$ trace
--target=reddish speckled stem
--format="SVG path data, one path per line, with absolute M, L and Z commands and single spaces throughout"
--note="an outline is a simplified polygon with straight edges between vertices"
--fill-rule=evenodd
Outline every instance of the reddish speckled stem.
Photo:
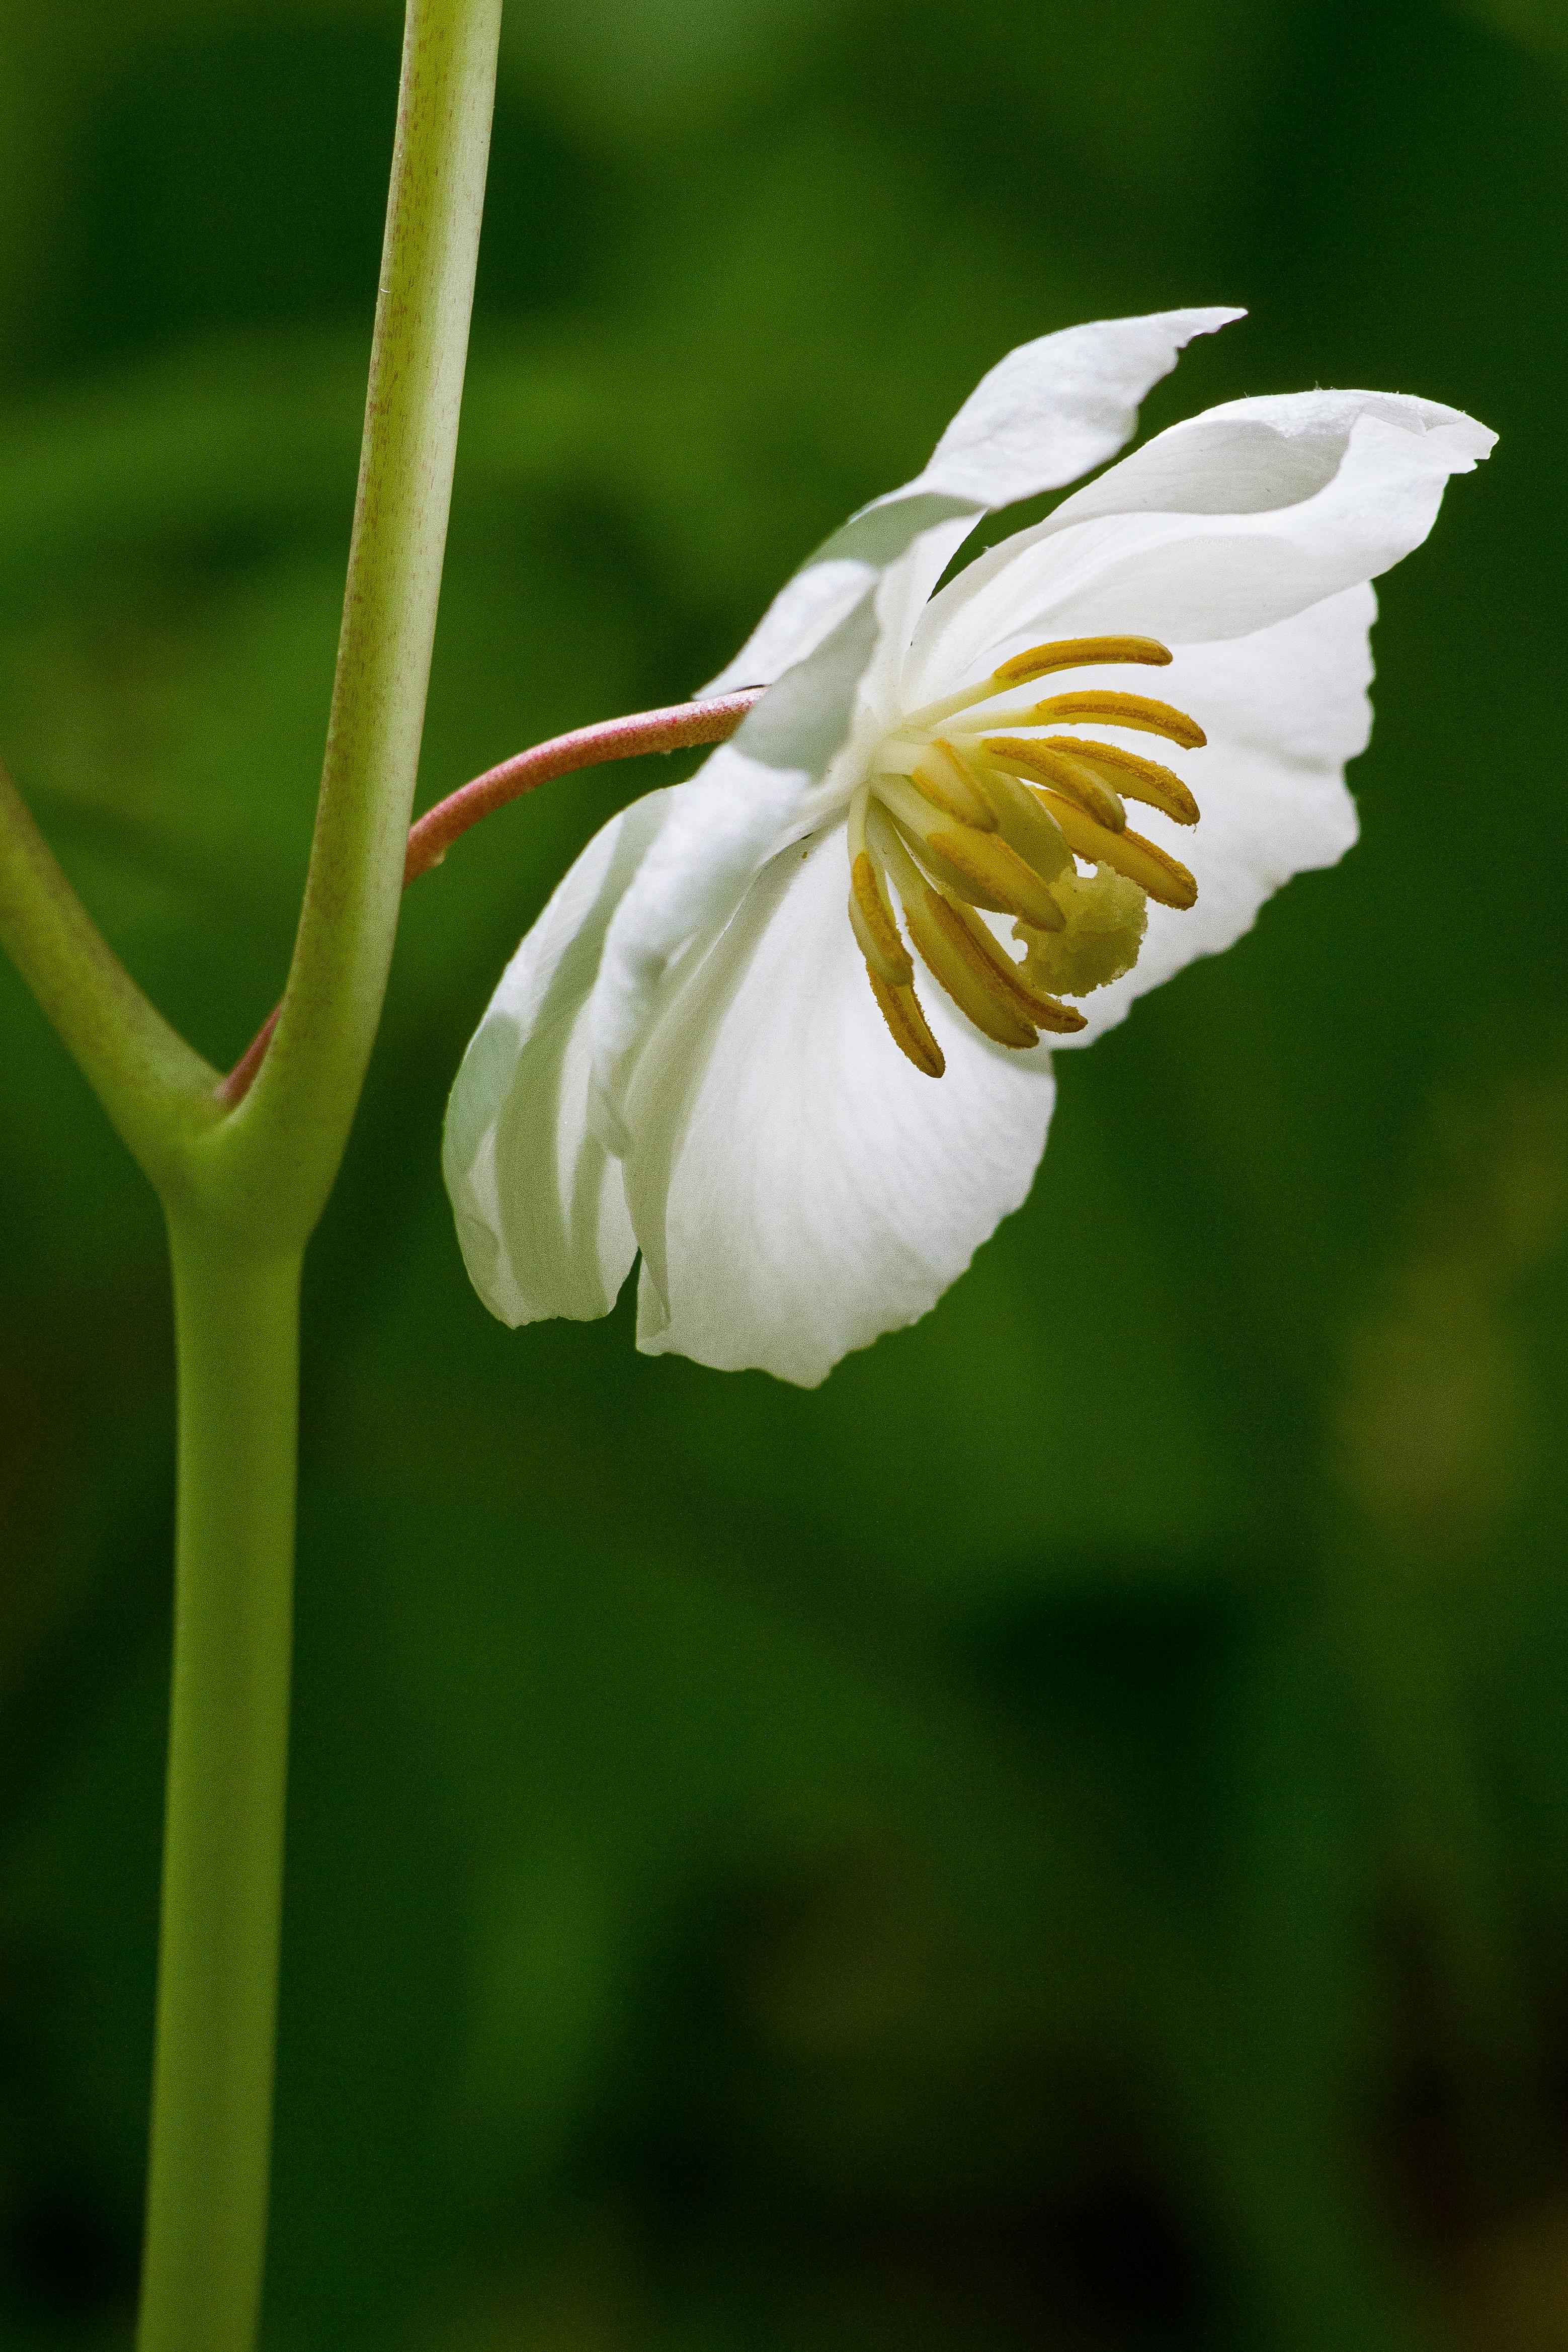
M 587 726 L 536 745 L 476 777 L 428 811 L 409 830 L 403 887 L 442 862 L 451 843 L 489 814 L 549 780 L 591 764 L 722 741 L 733 734 L 763 690 L 756 688 L 708 701 L 685 703 Z M 226 1108 L 244 1098 L 262 1064 L 281 1011 L 277 1006 L 238 1062 L 214 1091 Z

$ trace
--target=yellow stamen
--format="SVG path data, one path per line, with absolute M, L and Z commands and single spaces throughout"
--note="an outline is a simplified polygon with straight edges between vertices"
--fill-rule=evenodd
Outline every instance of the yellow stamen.
M 964 881 L 961 894 L 997 911 L 1012 913 L 1044 929 L 1059 929 L 1063 919 L 1042 879 L 1009 844 L 997 835 L 949 827 L 927 835 L 928 845 Z
M 1199 822 L 1198 805 L 1184 781 L 1171 770 L 1119 747 L 1071 737 L 1051 737 L 1030 747 L 1039 751 L 1058 751 L 1073 759 L 1080 768 L 1088 768 L 1122 796 L 1159 809 L 1177 823 L 1187 826 Z
M 945 1074 L 945 1056 L 929 1028 L 913 986 L 892 987 L 868 968 L 868 977 L 876 1002 L 895 1044 L 919 1072 L 938 1079 Z
M 1086 1017 L 1035 985 L 1024 964 L 1015 962 L 980 919 L 967 908 L 928 891 L 932 916 L 995 992 L 998 991 L 1017 1013 L 1035 1026 L 1071 1034 L 1086 1025 Z M 1049 936 L 1028 930 L 1030 938 Z
M 953 904 L 929 886 L 904 904 L 904 914 L 916 947 L 935 978 L 974 1026 L 1000 1045 L 1020 1050 L 1038 1043 L 1036 1027 L 1024 1014 L 1017 992 L 1011 991 L 975 943 Z
M 915 944 L 930 971 L 970 1021 L 998 1043 L 1019 1049 L 1034 1042 L 1037 1027 L 1067 1034 L 1085 1024 L 1082 1016 L 1032 983 L 1023 967 L 1015 963 L 977 916 L 928 884 L 886 818 L 873 808 L 867 823 L 884 856 Z
M 1167 906 L 1185 910 L 1196 903 L 1198 891 L 1195 878 L 1186 867 L 1157 846 L 1132 831 L 1114 832 L 1099 824 L 1072 802 L 1048 790 L 1043 796 L 1075 856 L 1107 865 L 1139 885 L 1152 898 Z
M 1053 671 L 1102 663 L 1169 664 L 1170 651 L 1152 638 L 1103 636 L 1041 645 L 999 666 L 988 681 L 904 717 L 852 799 L 848 815 L 851 922 L 881 1012 L 899 1048 L 923 1075 L 942 1076 L 945 1061 L 913 989 L 915 965 L 904 933 L 932 976 L 972 1024 L 998 1045 L 1025 1051 L 1043 1030 L 1067 1035 L 1087 1027 L 1084 1014 L 1052 991 L 1080 997 L 1131 971 L 1145 936 L 1148 898 L 1179 911 L 1192 908 L 1199 893 L 1193 873 L 1157 845 L 1127 829 L 1124 793 L 1186 825 L 1198 822 L 1198 804 L 1178 774 L 1118 745 L 1068 734 L 1016 736 L 1000 730 L 1089 720 L 1162 735 L 1190 750 L 1205 744 L 1204 731 L 1187 714 L 1150 698 L 1117 691 L 1073 691 L 947 725 L 950 717 Z M 1020 964 L 976 909 L 1012 916 L 1027 953 Z M 1094 866 L 1085 879 L 1073 859 Z
M 929 841 L 904 835 L 904 838 L 918 850 L 922 875 L 934 880 L 940 888 L 969 904 L 998 913 L 1007 913 L 1011 910 L 971 874 L 965 874 L 932 848 Z
M 940 723 L 952 715 L 989 699 L 1017 684 L 1057 669 L 1124 662 L 1165 666 L 1173 658 L 1168 649 L 1154 639 L 1133 636 L 1070 639 L 1044 645 L 1013 657 L 980 684 L 962 689 L 907 714 L 900 725 L 914 731 Z
M 1004 767 L 1055 789 L 1075 802 L 1100 824 L 1117 833 L 1125 827 L 1125 810 L 1114 791 L 1107 787 L 1094 769 L 1072 756 L 1073 739 L 1056 739 L 1049 748 L 1035 741 L 1011 738 L 987 738 L 983 746 L 988 755 Z
M 1035 706 L 1027 723 L 1045 725 L 1089 720 L 1160 734 L 1187 748 L 1201 748 L 1207 740 L 1202 729 L 1189 716 L 1166 704 L 1147 698 L 1108 691 L 1086 691 L 1053 697 Z
M 889 987 L 909 987 L 914 978 L 914 965 L 899 935 L 882 879 L 869 850 L 862 848 L 852 861 L 849 912 L 852 928 L 869 969 Z
M 1042 878 L 997 832 L 988 833 L 941 817 L 906 780 L 881 774 L 875 780 L 874 792 L 941 882 L 958 896 L 996 911 L 1021 916 L 1043 929 L 1060 929 L 1063 919 Z
M 1140 636 L 1104 636 L 1047 643 L 1019 655 L 999 666 L 992 675 L 994 686 L 998 689 L 1026 683 L 1033 678 L 1062 668 L 1117 663 L 1167 666 L 1173 657 L 1168 648 L 1158 641 Z
M 938 739 L 925 747 L 919 763 L 911 770 L 910 782 L 940 813 L 984 831 L 995 831 L 998 819 L 965 762 L 949 744 Z
M 968 908 L 931 887 L 904 845 L 888 814 L 873 806 L 867 811 L 868 836 L 883 857 L 915 944 L 928 967 L 970 1020 L 1002 1045 L 1019 1046 L 1032 1041 L 1036 1027 L 1068 1034 L 1085 1024 L 1080 1015 L 1039 987 Z M 1018 1033 L 1027 1023 L 1029 1037 Z
M 1047 883 L 1053 880 L 1069 866 L 1070 856 L 1061 834 L 1035 794 L 1005 769 L 986 761 L 972 770 L 979 790 L 985 793 L 1001 835 Z

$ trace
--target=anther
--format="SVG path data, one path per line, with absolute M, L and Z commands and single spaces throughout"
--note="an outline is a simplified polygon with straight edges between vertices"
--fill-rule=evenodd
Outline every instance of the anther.
M 1199 807 L 1184 781 L 1169 769 L 1119 747 L 1072 737 L 1050 737 L 1030 747 L 1038 751 L 1056 751 L 1072 759 L 1080 769 L 1088 768 L 1124 798 L 1156 807 L 1178 824 L 1191 825 L 1199 821 Z
M 1075 856 L 1108 865 L 1145 889 L 1148 896 L 1169 907 L 1184 910 L 1195 904 L 1198 894 L 1196 879 L 1183 865 L 1154 844 L 1130 830 L 1115 832 L 1099 824 L 1074 803 L 1049 791 L 1045 799 Z
M 1071 865 L 1071 857 L 1060 830 L 1037 796 L 1005 768 L 988 761 L 973 770 L 978 789 L 986 794 L 1001 835 L 1047 883 L 1051 882 Z
M 1069 639 L 1042 645 L 1009 659 L 980 684 L 964 688 L 905 715 L 900 725 L 904 730 L 916 730 L 938 724 L 952 715 L 986 701 L 1017 685 L 1058 669 L 1118 663 L 1134 663 L 1165 666 L 1173 658 L 1168 649 L 1157 641 L 1138 635 Z
M 1077 803 L 1100 824 L 1117 833 L 1125 828 L 1125 811 L 1116 793 L 1106 785 L 1093 768 L 1074 757 L 1074 739 L 1057 739 L 1049 748 L 1035 741 L 1010 738 L 987 738 L 983 748 L 999 765 L 1060 792 Z
M 1048 1028 L 1059 1034 L 1071 1034 L 1086 1026 L 1086 1016 L 1040 989 L 1031 980 L 1025 966 L 1015 961 L 977 915 L 931 891 L 926 894 L 932 916 L 985 983 L 1017 1013 L 1036 1027 Z
M 914 965 L 900 938 L 881 877 L 870 851 L 863 848 L 853 857 L 849 908 L 851 925 L 869 970 L 891 988 L 908 987 L 914 979 Z
M 938 739 L 926 747 L 918 764 L 912 769 L 909 781 L 941 813 L 986 832 L 997 829 L 997 818 L 966 763 L 949 744 Z
M 1001 912 L 1012 913 L 1044 929 L 1060 928 L 1064 919 L 1042 879 L 1010 845 L 995 835 L 985 835 L 967 829 L 946 828 L 927 835 L 927 844 L 961 879 L 960 894 Z
M 880 775 L 875 781 L 875 793 L 932 867 L 938 880 L 972 903 L 1020 917 L 1045 929 L 1061 929 L 1063 919 L 1040 876 L 996 832 L 988 833 L 942 818 L 904 779 Z
M 998 1044 L 1017 1050 L 1038 1043 L 1036 1026 L 1026 1015 L 1018 992 L 1012 990 L 976 944 L 957 908 L 938 892 L 927 887 L 904 904 L 905 916 L 917 949 L 935 977 L 973 1025 Z
M 1187 714 L 1152 698 L 1107 691 L 1082 691 L 1051 698 L 1034 707 L 1026 723 L 1043 725 L 1087 720 L 1160 734 L 1186 748 L 1200 748 L 1207 741 L 1203 730 Z
M 992 675 L 993 685 L 999 689 L 1019 685 L 1053 671 L 1071 667 L 1121 663 L 1168 666 L 1173 657 L 1168 648 L 1158 641 L 1140 636 L 1109 636 L 1064 640 L 1045 644 L 1020 654 L 1001 664 Z
M 917 1070 L 927 1076 L 941 1078 L 946 1069 L 945 1055 L 931 1032 L 913 986 L 891 987 L 868 968 L 868 976 L 874 997 L 895 1044 Z

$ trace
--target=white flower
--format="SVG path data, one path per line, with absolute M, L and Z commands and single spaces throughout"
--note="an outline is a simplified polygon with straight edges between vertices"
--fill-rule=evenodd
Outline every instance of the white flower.
M 844 1353 L 925 1314 L 1030 1187 L 1051 1116 L 1053 1046 L 1088 1042 L 1186 961 L 1230 944 L 1291 874 L 1335 862 L 1356 836 L 1342 770 L 1368 737 L 1372 580 L 1427 537 L 1449 473 L 1471 469 L 1495 436 L 1457 410 L 1401 394 L 1326 392 L 1234 402 L 1173 427 L 932 592 L 982 514 L 1082 476 L 1131 436 L 1138 402 L 1188 340 L 1241 314 L 1201 310 L 1082 326 L 1018 349 L 982 380 L 916 480 L 862 510 L 792 579 L 710 693 L 757 683 L 771 688 L 695 778 L 630 806 L 591 842 L 511 961 L 461 1066 L 448 1116 L 444 1163 L 467 1267 L 484 1300 L 507 1323 L 606 1313 L 641 1248 L 638 1346 L 815 1385 Z

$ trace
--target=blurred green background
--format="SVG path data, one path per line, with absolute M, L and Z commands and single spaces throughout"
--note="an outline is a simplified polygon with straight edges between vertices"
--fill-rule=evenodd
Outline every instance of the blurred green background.
M 682 696 L 729 655 L 785 572 L 857 502 L 915 472 L 957 400 L 1010 344 L 1075 320 L 1183 303 L 1248 302 L 1251 321 L 1195 349 L 1145 417 L 1320 382 L 1415 390 L 1472 409 L 1503 441 L 1383 595 L 1375 741 L 1354 772 L 1365 838 L 1341 870 L 1294 883 L 1231 955 L 1186 972 L 1063 1075 L 1058 1122 L 1034 1194 L 932 1317 L 802 1392 L 633 1353 L 631 1319 L 506 1333 L 467 1288 L 437 1174 L 443 1096 L 505 957 L 589 831 L 669 766 L 573 777 L 487 825 L 410 897 L 382 1039 L 346 1171 L 308 1266 L 299 1630 L 268 2346 L 312 2352 L 974 2352 L 1568 2347 L 1568 1580 L 1563 1578 L 1568 1061 L 1562 982 L 1566 23 L 1557 0 L 607 0 L 583 10 L 516 8 L 508 28 L 422 797 L 559 728 Z M 401 34 L 392 0 L 7 0 L 0 9 L 0 747 L 93 909 L 156 999 L 216 1061 L 234 1057 L 277 992 L 305 863 L 347 542 Z M 155 1205 L 19 984 L 0 976 L 0 2344 L 26 2352 L 126 2345 L 140 2224 L 170 1606 L 171 1336 Z

